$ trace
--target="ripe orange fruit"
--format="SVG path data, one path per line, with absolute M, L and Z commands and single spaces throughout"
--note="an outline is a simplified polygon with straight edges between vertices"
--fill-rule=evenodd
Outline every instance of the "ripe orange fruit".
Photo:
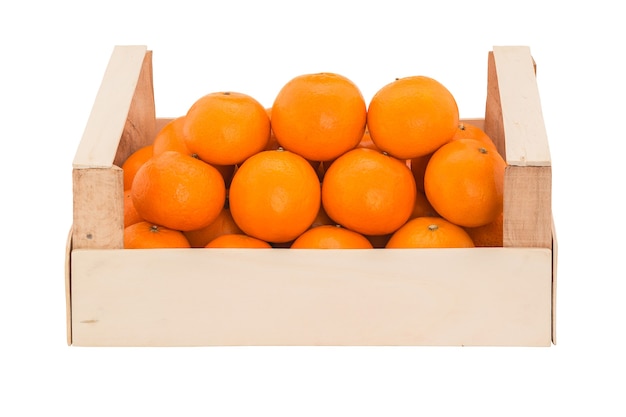
M 254 98 L 246 94 L 234 92 L 216 92 L 205 95 L 194 102 L 185 115 L 184 134 L 185 142 L 190 151 L 196 154 L 202 160 L 213 165 L 232 165 L 239 164 L 254 154 L 264 149 L 270 138 L 270 121 L 266 109 Z
M 440 217 L 419 217 L 410 220 L 393 234 L 387 243 L 386 248 L 469 248 L 474 247 L 473 241 L 464 229 Z
M 368 148 L 356 148 L 342 155 L 333 162 L 325 173 L 322 185 L 322 202 L 327 215 L 340 225 L 365 235 L 381 235 L 392 233 L 409 219 L 415 203 L 416 185 L 410 170 L 403 161 Z
M 283 86 L 275 98 L 272 108 L 272 128 L 277 139 L 281 146 L 288 150 L 297 153 L 310 161 L 324 161 L 333 159 L 355 147 L 361 139 L 365 129 L 367 109 L 365 101 L 359 88 L 349 79 L 341 75 L 333 73 L 316 73 L 314 74 L 303 74 L 292 79 Z
M 153 224 L 153 223 L 142 221 L 124 228 L 124 247 L 128 249 L 161 248 L 189 248 L 190 244 L 185 237 L 182 232 Z
M 131 189 L 124 190 L 124 228 L 132 224 L 137 223 L 143 220 L 137 211 L 132 200 Z
M 407 160 L 431 153 L 452 138 L 457 128 L 459 121 L 459 113 L 457 104 L 454 97 L 446 87 L 436 80 L 423 76 L 412 76 L 398 79 L 384 86 L 376 92 L 369 103 L 367 121 L 368 128 L 373 141 L 382 150 L 399 159 Z
M 215 220 L 224 206 L 226 193 L 224 181 L 217 169 L 202 161 L 176 151 L 168 151 L 150 159 L 140 168 L 136 175 L 131 189 L 133 202 L 137 211 L 141 217 L 147 221 L 173 229 L 184 231 L 199 229 L 205 227 Z
M 474 227 L 481 226 L 494 221 L 503 210 L 503 192 L 504 172 L 506 164 L 502 157 L 494 150 L 484 146 L 480 141 L 473 139 L 458 139 L 445 144 L 434 153 L 429 162 L 424 177 L 425 193 L 433 208 L 443 217 L 455 224 L 465 227 Z
M 153 147 L 151 144 L 139 148 L 129 155 L 127 159 L 122 163 L 124 189 L 130 189 L 132 185 L 133 180 L 136 174 L 139 169 L 146 161 L 152 157 L 153 153 Z
M 262 240 L 243 234 L 225 234 L 215 238 L 204 247 L 209 248 L 273 248 L 270 244 Z
M 236 223 L 246 234 L 268 242 L 277 243 L 293 240 L 310 227 L 318 213 L 320 205 L 320 183 L 315 171 L 306 159 L 295 153 L 284 150 L 271 150 L 258 153 L 250 157 L 239 167 L 234 176 L 229 191 L 229 204 L 231 213 Z
M 184 232 L 192 247 L 200 248 L 205 246 L 214 239 L 222 235 L 229 234 L 238 234 L 243 233 L 234 221 L 232 216 L 228 207 L 224 207 L 216 219 L 207 226 L 200 229 Z
M 494 221 L 483 226 L 471 228 L 465 228 L 465 230 L 470 236 L 474 242 L 475 246 L 480 247 L 503 247 L 503 212 Z
M 297 238 L 295 240 L 290 248 L 331 249 L 372 249 L 373 247 L 369 240 L 361 234 L 339 226 L 333 225 L 323 225 L 318 227 L 312 228 L 306 231 Z
M 185 142 L 183 130 L 185 122 L 185 116 L 180 116 L 170 121 L 158 132 L 153 141 L 153 155 L 158 155 L 166 151 L 177 151 L 192 156 L 193 153 L 190 151 Z
M 495 145 L 490 136 L 487 135 L 486 132 L 477 126 L 467 122 L 460 122 L 454 135 L 451 140 L 466 139 L 474 139 L 478 140 L 486 146 L 487 146 L 491 149 L 497 149 Z

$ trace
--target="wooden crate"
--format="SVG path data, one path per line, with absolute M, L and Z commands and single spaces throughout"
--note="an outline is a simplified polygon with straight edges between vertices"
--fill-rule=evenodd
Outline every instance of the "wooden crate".
M 117 46 L 113 52 L 73 163 L 73 223 L 67 246 L 66 272 L 68 344 L 78 346 L 201 346 L 224 345 L 431 345 L 550 346 L 555 340 L 556 243 L 551 212 L 551 162 L 536 81 L 534 62 L 527 46 L 494 47 L 488 54 L 488 86 L 485 119 L 472 120 L 484 127 L 508 162 L 505 177 L 504 247 L 461 249 L 403 249 L 339 250 L 169 249 L 123 250 L 123 173 L 120 167 L 125 158 L 136 149 L 151 142 L 156 132 L 168 119 L 156 118 L 152 79 L 152 53 L 144 46 Z

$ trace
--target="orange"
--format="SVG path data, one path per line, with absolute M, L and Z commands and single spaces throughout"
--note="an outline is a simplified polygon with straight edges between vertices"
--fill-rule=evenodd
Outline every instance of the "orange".
M 262 240 L 243 234 L 225 234 L 215 238 L 204 247 L 209 248 L 273 248 L 270 244 Z
M 270 120 L 266 110 L 256 99 L 246 94 L 235 92 L 214 92 L 201 97 L 192 104 L 185 116 L 185 122 L 183 130 L 185 142 L 190 151 L 196 154 L 198 158 L 208 163 L 216 165 L 233 165 L 242 163 L 249 157 L 265 148 L 270 138 Z
M 368 148 L 356 148 L 342 155 L 333 162 L 325 173 L 322 185 L 322 202 L 327 215 L 340 225 L 365 235 L 381 235 L 392 233 L 409 219 L 415 203 L 416 185 L 410 170 L 403 161 Z
M 407 160 L 431 153 L 452 138 L 457 128 L 459 121 L 459 113 L 457 104 L 454 97 L 446 87 L 436 80 L 426 76 L 412 76 L 398 79 L 384 86 L 374 94 L 369 103 L 367 121 L 368 128 L 373 141 L 380 149 L 399 159 Z
M 176 151 L 167 151 L 148 160 L 139 170 L 136 175 L 131 189 L 133 202 L 137 211 L 141 217 L 147 221 L 176 230 L 186 231 L 199 229 L 207 226 L 217 218 L 225 203 L 226 190 L 223 178 L 216 168 L 202 161 Z
M 152 144 L 150 144 L 139 148 L 129 155 L 122 165 L 123 175 L 124 189 L 130 189 L 132 185 L 133 180 L 136 174 L 139 169 L 146 161 L 152 157 L 153 153 L 153 148 Z
M 132 224 L 137 223 L 143 220 L 137 211 L 133 203 L 132 198 L 132 194 L 130 189 L 124 190 L 124 228 Z
M 460 122 L 454 135 L 451 140 L 466 139 L 474 139 L 478 140 L 485 145 L 493 149 L 497 149 L 495 145 L 490 136 L 488 136 L 484 130 L 475 125 L 464 121 Z
M 234 221 L 228 207 L 224 207 L 216 219 L 207 226 L 200 229 L 184 232 L 192 247 L 204 247 L 212 240 L 222 235 L 227 234 L 243 233 Z
M 327 161 L 335 158 L 356 146 L 362 138 L 365 129 L 367 109 L 365 101 L 359 88 L 349 79 L 341 74 L 327 73 L 304 74 L 293 78 L 282 87 L 275 98 L 272 108 L 272 128 L 280 145 L 286 149 L 296 153 L 311 161 Z
M 229 204 L 231 213 L 236 223 L 246 234 L 268 242 L 277 243 L 286 242 L 294 239 L 310 227 L 318 213 L 320 205 L 320 183 L 315 171 L 306 159 L 295 153 L 280 149 L 260 152 L 250 157 L 239 167 L 234 176 L 229 191 Z
M 182 232 L 153 224 L 153 223 L 142 221 L 124 228 L 124 247 L 128 249 L 159 248 L 189 248 L 190 244 L 185 237 Z
M 473 139 L 458 139 L 445 144 L 434 153 L 429 162 L 424 175 L 425 194 L 433 207 L 442 217 L 460 226 L 467 227 L 475 227 L 484 225 L 493 221 L 503 210 L 503 192 L 504 172 L 506 164 L 502 157 L 494 150 L 484 146 L 480 141 Z
M 474 242 L 475 246 L 480 247 L 503 247 L 503 212 L 494 221 L 483 226 L 471 228 L 465 228 L 465 230 L 470 236 Z
M 192 153 L 188 148 L 185 142 L 183 130 L 185 122 L 185 117 L 181 116 L 172 120 L 162 127 L 153 140 L 153 154 L 158 155 L 166 151 L 177 151 L 188 155 L 192 155 Z
M 373 247 L 369 240 L 359 233 L 334 225 L 324 225 L 307 230 L 292 243 L 291 248 L 333 249 L 372 249 Z
M 474 247 L 473 241 L 464 229 L 440 217 L 419 217 L 410 220 L 393 234 L 387 243 L 386 248 L 469 248 Z

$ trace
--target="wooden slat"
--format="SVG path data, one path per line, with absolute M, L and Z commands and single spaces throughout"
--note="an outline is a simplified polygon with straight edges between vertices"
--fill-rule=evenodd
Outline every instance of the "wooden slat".
M 495 67 L 494 53 L 491 50 L 488 54 L 488 65 L 487 96 L 485 113 L 484 130 L 493 141 L 501 155 L 506 158 L 506 148 L 501 105 L 500 95 L 497 74 Z
M 72 242 L 75 249 L 91 248 L 98 249 L 123 248 L 123 231 L 124 213 L 123 190 L 123 171 L 119 168 L 114 166 L 110 168 L 73 169 L 73 233 Z
M 155 105 L 153 85 L 152 56 L 152 51 L 147 51 L 145 55 L 142 67 L 135 90 L 119 145 L 114 162 L 115 165 L 122 166 L 123 163 L 130 154 L 143 146 L 151 144 L 155 136 L 156 124 Z
M 504 231 L 503 244 L 507 247 L 537 247 L 552 248 L 551 178 L 551 166 L 533 167 L 507 166 L 505 170 L 504 191 Z
M 146 54 L 146 46 L 116 46 L 113 51 L 96 98 L 80 143 L 74 158 L 73 164 L 74 168 L 110 168 L 113 163 L 124 128 Z
M 502 111 L 502 126 L 506 139 L 506 160 L 509 165 L 516 166 L 551 166 L 550 154 L 536 78 L 534 64 L 528 46 L 493 46 L 493 56 L 496 63 L 495 68 L 497 75 L 500 103 Z
M 79 346 L 186 346 L 237 345 L 457 345 L 549 346 L 551 342 L 551 251 L 546 249 L 473 248 L 469 249 L 377 250 L 331 250 L 251 249 L 73 250 L 72 262 L 73 344 Z

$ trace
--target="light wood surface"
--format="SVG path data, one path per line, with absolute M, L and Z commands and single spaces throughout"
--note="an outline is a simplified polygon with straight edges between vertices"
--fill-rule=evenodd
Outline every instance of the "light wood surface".
M 78 346 L 305 345 L 505 345 L 546 346 L 551 343 L 551 281 L 552 253 L 546 249 L 477 248 L 473 249 L 375 250 L 209 249 L 175 250 L 74 250 L 72 256 L 73 343 Z
M 123 248 L 124 203 L 123 194 L 123 170 L 115 166 L 109 168 L 73 169 L 73 244 L 74 248 Z

